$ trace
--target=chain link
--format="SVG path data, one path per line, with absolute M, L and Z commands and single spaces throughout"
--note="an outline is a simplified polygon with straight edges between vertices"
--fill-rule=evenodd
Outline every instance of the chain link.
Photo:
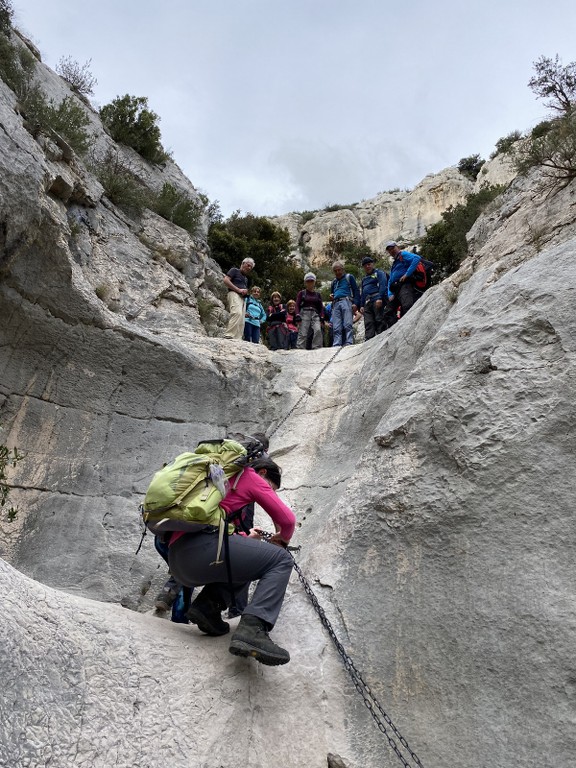
M 287 420 L 300 404 L 305 397 L 311 395 L 312 388 L 322 374 L 333 361 L 344 347 L 340 346 L 334 354 L 325 364 L 313 380 L 308 386 L 302 395 L 295 404 L 279 422 L 272 431 L 268 433 L 269 440 Z
M 332 625 L 319 602 L 310 585 L 292 554 L 294 567 L 306 593 L 318 615 L 323 625 L 328 632 L 349 674 L 356 689 L 362 697 L 365 705 L 370 712 L 378 728 L 386 738 L 390 747 L 395 753 L 405 768 L 414 768 L 414 765 L 423 768 L 421 761 L 394 724 L 391 719 L 375 696 L 341 643 L 338 639 Z M 402 746 L 408 753 L 413 762 L 412 764 L 407 760 L 400 750 L 396 742 L 387 729 L 387 724 Z

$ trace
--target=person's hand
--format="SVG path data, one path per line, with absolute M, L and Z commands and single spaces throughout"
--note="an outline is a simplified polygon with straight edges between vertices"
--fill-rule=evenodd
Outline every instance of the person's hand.
M 246 289 L 239 289 L 239 291 L 238 291 L 241 296 L 247 296 L 248 292 L 248 290 Z
M 260 540 L 264 538 L 262 529 L 258 528 L 251 528 L 249 534 L 248 533 L 248 538 L 255 538 Z
M 288 542 L 282 539 L 279 533 L 276 533 L 273 535 L 268 539 L 269 543 L 271 543 L 286 549 L 288 545 Z
M 407 275 L 405 274 L 400 277 L 399 282 L 403 283 L 404 282 L 405 282 Z
M 352 312 L 355 313 L 359 310 L 358 309 L 356 305 L 354 304 L 352 304 Z
M 378 309 L 379 308 L 382 306 L 382 299 L 378 299 L 375 301 L 375 305 Z
M 364 307 L 361 307 L 359 311 L 363 316 L 365 309 L 364 311 Z

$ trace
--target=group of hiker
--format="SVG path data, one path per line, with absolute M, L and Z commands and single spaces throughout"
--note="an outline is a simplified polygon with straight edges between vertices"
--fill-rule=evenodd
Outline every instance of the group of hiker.
M 388 329 L 407 313 L 427 285 L 431 263 L 412 251 L 404 250 L 394 241 L 386 243 L 386 251 L 392 259 L 390 274 L 376 266 L 373 256 L 365 256 L 361 263 L 364 273 L 359 286 L 354 275 L 346 272 L 344 263 L 336 260 L 332 265 L 334 276 L 331 285 L 330 302 L 324 302 L 320 293 L 316 289 L 316 275 L 310 271 L 304 275 L 304 287 L 295 298 L 284 303 L 279 292 L 272 292 L 267 311 L 261 303 L 261 289 L 256 286 L 249 289 L 249 276 L 256 264 L 252 258 L 245 258 L 240 267 L 230 269 L 223 279 L 228 291 L 229 320 L 224 338 L 260 343 L 262 325 L 266 324 L 267 342 L 270 349 L 316 349 L 323 346 L 346 346 L 354 343 L 353 324 L 363 318 L 365 329 L 365 340 L 370 339 Z

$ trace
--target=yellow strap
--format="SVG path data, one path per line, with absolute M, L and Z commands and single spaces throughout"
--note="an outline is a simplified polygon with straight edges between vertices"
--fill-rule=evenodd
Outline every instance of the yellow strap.
M 224 517 L 221 516 L 219 524 L 218 543 L 216 560 L 209 564 L 212 565 L 221 565 L 224 561 L 220 559 L 221 557 L 221 553 L 225 528 L 226 525 Z

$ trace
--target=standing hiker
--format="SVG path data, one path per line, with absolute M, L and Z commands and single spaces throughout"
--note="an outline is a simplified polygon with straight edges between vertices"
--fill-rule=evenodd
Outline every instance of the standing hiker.
M 386 310 L 387 317 L 390 325 L 397 321 L 397 312 L 400 307 L 402 317 L 413 305 L 416 298 L 413 276 L 421 260 L 419 255 L 405 250 L 401 250 L 395 241 L 389 241 L 386 246 L 386 250 L 393 258 L 388 287 L 388 304 Z
M 359 291 L 354 276 L 345 272 L 344 264 L 340 261 L 335 261 L 332 266 L 335 278 L 332 282 L 331 290 L 332 314 L 333 346 L 341 346 L 350 345 L 354 343 L 353 330 L 353 319 L 360 303 Z
M 365 331 L 365 339 L 368 340 L 379 334 L 388 326 L 384 319 L 384 308 L 387 302 L 388 276 L 383 270 L 376 269 L 374 259 L 370 256 L 365 256 L 361 262 L 365 273 L 361 283 L 360 310 L 364 317 Z
M 256 265 L 252 258 L 244 258 L 239 269 L 234 267 L 230 269 L 223 279 L 224 283 L 228 289 L 227 300 L 228 308 L 230 315 L 225 333 L 224 338 L 241 340 L 243 336 L 245 315 L 244 307 L 245 303 L 245 298 L 248 294 L 248 276 Z
M 282 297 L 280 293 L 276 291 L 271 294 L 270 299 L 271 303 L 268 308 L 267 317 L 267 335 L 269 348 L 274 351 L 281 349 L 287 349 L 289 344 L 289 334 L 286 322 L 286 316 L 287 312 L 286 308 L 282 302 Z
M 261 325 L 266 321 L 266 313 L 260 301 L 261 288 L 254 286 L 246 300 L 245 311 L 244 340 L 258 344 L 260 340 Z
M 311 349 L 322 348 L 322 325 L 324 318 L 324 307 L 320 293 L 315 291 L 316 281 L 316 277 L 313 273 L 309 272 L 304 277 L 305 288 L 298 293 L 296 300 L 296 313 L 301 316 L 301 322 L 298 330 L 297 345 L 298 350 L 306 348 L 306 344 L 309 332 L 310 330 L 312 334 Z

